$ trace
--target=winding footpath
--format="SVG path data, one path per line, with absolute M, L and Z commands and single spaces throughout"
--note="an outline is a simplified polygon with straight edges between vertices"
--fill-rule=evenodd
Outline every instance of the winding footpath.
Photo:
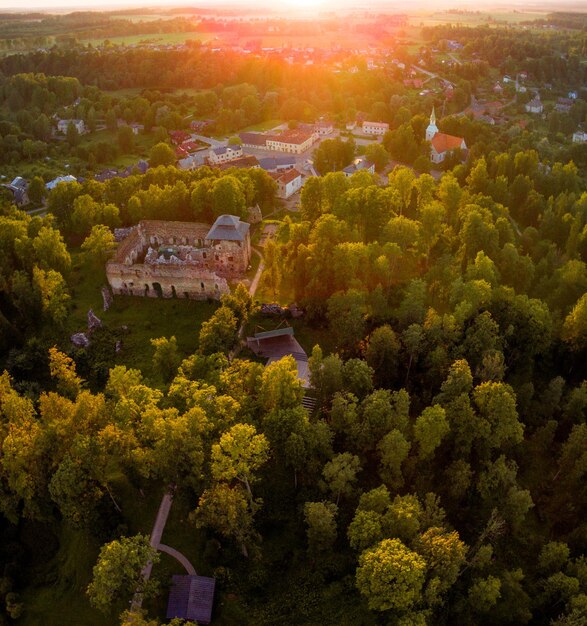
M 166 525 L 173 501 L 173 494 L 171 489 L 164 494 L 160 504 L 150 538 L 150 545 L 157 550 L 168 554 L 177 560 L 186 570 L 189 575 L 196 575 L 196 571 L 188 559 L 183 554 L 171 547 L 161 543 L 161 539 Z M 141 608 L 143 600 L 143 594 L 137 590 L 133 597 L 130 608 L 132 613 L 137 611 Z M 150 560 L 142 571 L 142 576 L 145 582 L 148 581 L 151 575 L 153 563 Z

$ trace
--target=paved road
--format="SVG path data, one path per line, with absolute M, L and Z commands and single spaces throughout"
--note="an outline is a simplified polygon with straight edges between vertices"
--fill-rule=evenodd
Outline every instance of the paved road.
M 437 78 L 453 86 L 453 88 L 456 84 L 452 82 L 445 78 L 444 78 L 438 74 L 429 71 L 422 68 L 417 65 L 413 65 L 410 67 L 416 71 L 423 73 L 431 78 Z
M 205 136 L 193 133 L 195 134 L 191 134 L 192 139 L 200 141 L 210 145 L 212 148 L 221 147 L 226 145 L 226 140 L 221 141 Z

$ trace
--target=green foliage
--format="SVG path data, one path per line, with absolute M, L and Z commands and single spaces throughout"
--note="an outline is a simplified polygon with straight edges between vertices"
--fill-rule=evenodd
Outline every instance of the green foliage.
M 363 552 L 359 558 L 359 565 L 356 575 L 358 589 L 367 599 L 369 608 L 376 611 L 401 610 L 409 609 L 420 599 L 424 579 L 426 564 L 423 558 L 416 553 L 410 550 L 398 539 L 385 539 L 375 546 Z
M 136 591 L 147 597 L 154 593 L 156 586 L 153 580 L 145 582 L 142 575 L 142 570 L 149 561 L 157 563 L 159 557 L 157 551 L 149 545 L 149 539 L 141 534 L 133 537 L 122 537 L 103 546 L 93 570 L 93 578 L 87 590 L 88 596 L 92 605 L 105 613 L 111 612 L 120 599 L 127 597 Z
M 312 555 L 331 548 L 336 538 L 337 531 L 336 524 L 336 515 L 338 511 L 338 507 L 334 504 L 330 502 L 306 502 L 304 505 L 304 519 L 307 526 L 307 533 L 309 550 Z

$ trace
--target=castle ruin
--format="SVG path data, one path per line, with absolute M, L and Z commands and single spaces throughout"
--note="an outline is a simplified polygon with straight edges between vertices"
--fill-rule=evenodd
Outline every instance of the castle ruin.
M 200 223 L 157 221 L 142 221 L 129 232 L 120 243 L 114 256 L 106 265 L 107 278 L 114 294 L 154 297 L 204 299 L 219 299 L 221 295 L 230 291 L 227 280 L 241 278 L 248 268 L 251 255 L 249 224 L 232 215 L 220 215 L 212 226 Z

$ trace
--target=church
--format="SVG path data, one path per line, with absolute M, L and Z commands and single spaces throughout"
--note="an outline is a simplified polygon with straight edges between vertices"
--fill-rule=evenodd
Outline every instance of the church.
M 449 152 L 456 149 L 466 150 L 467 146 L 463 138 L 450 135 L 440 132 L 436 124 L 436 117 L 434 107 L 430 117 L 430 123 L 426 130 L 426 140 L 431 143 L 431 149 L 430 158 L 433 163 L 439 163 L 443 162 Z

